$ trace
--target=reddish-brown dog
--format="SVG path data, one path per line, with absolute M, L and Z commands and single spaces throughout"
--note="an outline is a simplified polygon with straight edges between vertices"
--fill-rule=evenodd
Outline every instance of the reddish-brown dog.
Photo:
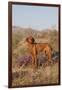
M 50 61 L 51 63 L 51 57 L 52 53 L 51 55 L 52 51 L 50 45 L 47 43 L 35 43 L 35 41 L 33 37 L 31 36 L 30 36 L 26 38 L 27 44 L 30 52 L 32 56 L 32 65 L 33 67 L 37 67 L 37 56 L 38 52 L 42 52 L 46 55 L 47 55 L 49 63 Z

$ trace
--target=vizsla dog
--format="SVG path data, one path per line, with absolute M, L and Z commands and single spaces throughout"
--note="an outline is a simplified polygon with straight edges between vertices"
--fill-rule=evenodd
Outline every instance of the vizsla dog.
M 47 54 L 48 60 L 48 62 L 51 62 L 51 53 L 52 51 L 50 45 L 47 43 L 35 43 L 35 41 L 33 37 L 31 36 L 29 37 L 26 38 L 26 39 L 29 50 L 32 56 L 32 66 L 36 68 L 37 68 L 37 55 L 39 52 L 43 52 L 46 56 Z

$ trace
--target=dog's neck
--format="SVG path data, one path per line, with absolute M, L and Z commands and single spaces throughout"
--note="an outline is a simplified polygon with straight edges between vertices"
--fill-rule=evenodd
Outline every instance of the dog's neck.
M 34 44 L 28 43 L 27 44 L 27 45 L 29 48 L 34 46 Z

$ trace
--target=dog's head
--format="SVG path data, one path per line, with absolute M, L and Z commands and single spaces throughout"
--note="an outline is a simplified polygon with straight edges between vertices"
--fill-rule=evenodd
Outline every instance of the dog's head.
M 33 37 L 31 36 L 30 36 L 26 38 L 26 40 L 29 44 L 33 44 L 35 41 Z

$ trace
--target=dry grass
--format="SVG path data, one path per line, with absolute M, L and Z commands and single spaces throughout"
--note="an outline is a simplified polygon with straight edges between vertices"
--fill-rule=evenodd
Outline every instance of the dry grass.
M 38 31 L 31 29 L 26 29 L 20 28 L 20 30 L 13 30 L 12 35 L 12 86 L 32 85 L 36 85 L 41 84 L 41 85 L 48 84 L 58 84 L 59 82 L 59 62 L 57 62 L 53 64 L 45 66 L 46 65 L 39 66 L 38 69 L 34 70 L 33 69 L 31 65 L 25 66 L 23 65 L 19 67 L 19 65 L 17 63 L 17 59 L 18 57 L 22 57 L 24 55 L 29 55 L 29 51 L 26 46 L 26 43 L 24 42 L 26 37 L 29 37 L 27 36 L 31 35 L 36 39 L 34 40 L 38 43 L 46 42 L 50 44 L 53 49 L 53 53 L 55 51 L 59 52 L 58 43 L 58 32 L 55 30 L 51 31 L 47 31 L 49 30 L 42 32 L 44 31 Z
M 46 84 L 58 84 L 58 77 L 59 73 L 58 70 L 59 70 L 58 66 L 59 68 L 58 63 L 54 63 L 56 64 L 49 65 L 44 67 L 43 65 L 43 67 L 41 66 L 38 67 L 38 69 L 32 70 L 34 69 L 30 66 L 21 67 L 15 70 L 13 70 L 13 75 L 12 73 L 13 77 L 12 82 L 12 86 L 26 85 L 34 85 L 43 84 L 41 85 Z

